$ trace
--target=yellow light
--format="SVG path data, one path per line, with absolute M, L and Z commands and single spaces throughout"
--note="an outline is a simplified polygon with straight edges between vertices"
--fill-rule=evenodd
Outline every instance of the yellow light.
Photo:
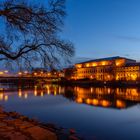
M 20 73 L 19 71 L 18 75 L 22 75 L 21 71 Z
M 50 95 L 50 90 L 48 90 L 48 95 Z
M 139 92 L 138 94 L 137 89 L 132 89 L 131 92 L 132 96 L 139 96 Z
M 20 97 L 22 96 L 22 92 L 21 89 L 19 89 L 18 94 L 19 98 Z
M 5 101 L 9 100 L 8 99 L 8 95 L 5 95 L 4 98 Z
M 49 76 L 52 74 L 50 73 L 46 74 Z
M 92 94 L 93 92 L 93 88 L 91 86 L 90 90 Z
M 75 101 L 78 103 L 82 103 L 83 101 L 83 99 L 81 98 L 79 98 Z
M 3 100 L 3 93 L 0 93 L 0 100 Z
M 126 106 L 125 102 L 120 100 L 117 100 L 116 102 L 116 106 L 119 108 L 125 108 Z
M 34 73 L 34 75 L 37 75 L 37 73 Z
M 57 94 L 57 90 L 55 86 L 54 93 L 55 97 Z
M 87 104 L 91 104 L 92 103 L 91 99 L 87 99 L 86 102 Z
M 49 95 L 50 93 L 50 89 L 49 85 L 46 86 L 47 90 L 47 94 Z
M 87 64 L 86 63 L 86 67 L 89 67 L 91 65 Z
M 0 75 L 4 74 L 4 72 L 0 71 Z
M 107 79 L 110 80 L 110 75 L 107 75 Z
M 97 66 L 97 63 L 93 63 L 92 66 Z
M 93 76 L 91 74 L 90 79 L 93 79 Z
M 34 96 L 37 96 L 37 86 L 35 86 L 34 89 Z
M 106 107 L 110 105 L 109 101 L 104 100 L 101 102 L 102 106 Z
M 81 68 L 83 66 L 81 64 L 77 64 L 76 66 L 77 68 Z
M 92 105 L 98 105 L 99 103 L 100 102 L 96 99 L 93 99 L 92 103 L 94 104 Z
M 41 97 L 45 96 L 44 95 L 42 90 L 41 93 Z
M 133 74 L 135 75 L 131 75 L 132 80 L 136 80 L 137 79 L 137 75 Z
M 102 65 L 106 65 L 106 62 L 102 62 Z
M 115 61 L 116 65 L 116 66 L 120 66 L 124 64 L 125 63 L 125 59 L 120 59 Z

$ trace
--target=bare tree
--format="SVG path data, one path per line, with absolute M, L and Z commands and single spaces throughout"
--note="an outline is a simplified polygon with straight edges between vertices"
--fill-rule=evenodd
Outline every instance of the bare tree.
M 3 25 L 4 31 L 0 35 L 0 60 L 5 62 L 9 65 L 11 62 L 15 62 L 21 67 L 23 66 L 28 68 L 32 67 L 37 63 L 39 63 L 45 67 L 50 68 L 48 67 L 53 67 L 60 63 L 61 60 L 65 60 L 68 61 L 70 57 L 74 56 L 74 48 L 72 43 L 68 41 L 63 40 L 59 35 L 62 27 L 64 18 L 66 14 L 65 11 L 65 0 L 49 0 L 47 6 L 44 6 L 30 3 L 29 0 L 4 0 L 0 5 L 0 20 Z

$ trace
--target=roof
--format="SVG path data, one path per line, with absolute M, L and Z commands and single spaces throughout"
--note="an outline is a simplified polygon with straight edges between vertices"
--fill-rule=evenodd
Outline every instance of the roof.
M 140 61 L 139 63 L 137 62 L 135 63 L 129 63 L 124 66 L 124 67 L 135 66 L 140 66 Z
M 80 64 L 92 62 L 97 62 L 101 61 L 110 60 L 121 59 L 125 59 L 133 61 L 137 61 L 136 60 L 123 57 L 117 56 L 113 56 L 115 57 L 108 57 L 104 58 L 96 59 L 91 60 L 82 62 L 81 63 L 77 63 L 75 64 Z

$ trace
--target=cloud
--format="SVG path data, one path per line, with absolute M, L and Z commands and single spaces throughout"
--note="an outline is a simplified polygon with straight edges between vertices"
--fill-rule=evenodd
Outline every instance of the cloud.
M 116 38 L 121 40 L 135 42 L 140 42 L 140 38 L 138 37 L 128 36 L 124 36 L 118 35 L 120 36 L 116 36 Z
M 125 54 L 126 57 L 130 57 L 132 55 L 128 54 Z

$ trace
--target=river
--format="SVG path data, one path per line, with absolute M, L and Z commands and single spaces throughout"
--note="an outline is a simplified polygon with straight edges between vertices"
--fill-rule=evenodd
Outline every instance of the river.
M 139 140 L 140 138 L 140 88 L 119 88 L 97 87 L 73 87 L 67 86 L 67 87 L 56 85 L 47 85 L 39 86 L 35 86 L 32 88 L 24 88 L 13 86 L 1 85 L 0 92 L 0 104 L 8 111 L 16 111 L 22 114 L 46 123 L 52 123 L 58 126 L 61 126 L 67 129 L 73 128 L 79 134 L 86 140 Z

